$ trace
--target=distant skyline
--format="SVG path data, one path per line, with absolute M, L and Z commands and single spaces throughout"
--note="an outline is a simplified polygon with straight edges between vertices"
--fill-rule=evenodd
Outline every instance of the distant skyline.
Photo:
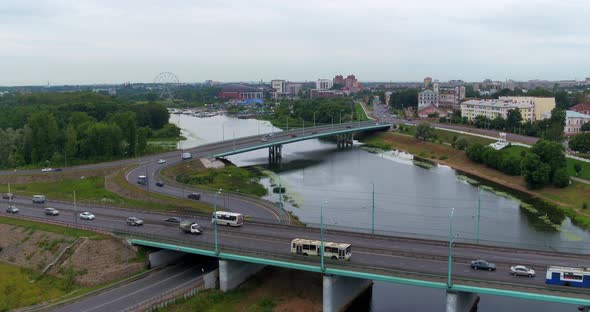
M 582 0 L 562 1 L 504 0 L 480 2 L 456 0 L 444 1 L 315 1 L 311 0 L 293 1 L 260 0 L 244 1 L 127 0 L 64 1 L 3 0 L 0 12 L 0 85 L 47 85 L 151 82 L 159 72 L 169 71 L 176 74 L 181 82 L 226 81 L 253 81 L 279 79 L 298 81 L 332 78 L 337 74 L 355 74 L 360 81 L 420 81 L 427 76 L 444 81 L 458 79 L 466 81 L 499 80 L 582 80 L 590 76 L 590 48 L 589 31 L 585 22 L 590 14 L 590 2 Z

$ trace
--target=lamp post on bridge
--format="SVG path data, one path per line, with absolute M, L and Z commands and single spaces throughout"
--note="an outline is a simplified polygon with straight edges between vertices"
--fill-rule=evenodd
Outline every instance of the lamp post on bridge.
M 305 120 L 301 117 L 297 118 L 302 120 L 302 134 L 304 137 L 305 133 Z
M 222 191 L 221 187 L 215 194 L 214 199 L 214 242 L 215 254 L 218 255 L 219 255 L 218 241 L 218 236 L 217 217 L 217 213 L 216 215 L 217 209 L 217 200 Z
M 453 232 L 452 228 L 453 224 L 454 208 L 452 208 L 450 215 L 450 222 L 449 243 L 449 247 L 448 266 L 447 287 L 450 288 L 452 287 L 452 282 L 451 278 L 452 272 L 452 252 L 453 236 Z
M 283 209 L 282 196 L 282 188 L 281 181 L 281 177 L 280 175 L 278 176 L 279 180 L 279 223 L 282 224 L 282 213 Z
M 341 125 L 342 121 L 342 111 L 340 111 L 339 114 L 339 122 Z
M 371 221 L 371 233 L 374 234 L 375 226 L 375 194 L 374 185 L 374 181 L 368 181 L 369 185 L 370 183 L 372 187 L 372 202 Z
M 316 126 L 315 117 L 316 112 L 314 110 L 313 115 L 313 127 L 315 127 Z
M 482 188 L 478 187 L 478 201 L 477 210 L 476 237 L 476 243 L 479 244 L 480 240 L 480 220 L 481 202 L 481 189 Z
M 323 213 L 324 205 L 327 205 L 328 202 L 329 201 L 325 200 L 321 202 L 320 209 L 320 245 L 321 251 L 320 249 L 321 265 L 321 269 L 323 273 L 325 271 L 324 260 L 324 248 L 323 229 Z

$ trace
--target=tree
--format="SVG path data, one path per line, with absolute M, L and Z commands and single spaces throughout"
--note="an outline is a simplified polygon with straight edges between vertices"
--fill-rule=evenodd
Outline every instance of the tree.
M 430 123 L 424 122 L 418 125 L 416 129 L 415 137 L 419 139 L 426 140 L 431 138 L 434 137 L 435 133 L 434 129 L 431 125 Z
M 29 118 L 27 124 L 30 129 L 29 135 L 30 135 L 29 141 L 31 145 L 31 160 L 33 163 L 37 163 L 41 161 L 49 160 L 53 155 L 56 150 L 55 142 L 56 143 L 58 129 L 57 122 L 53 114 L 44 112 L 38 112 L 32 114 Z
M 67 127 L 66 131 L 66 135 L 65 152 L 66 157 L 75 157 L 78 153 L 78 139 L 76 129 L 72 126 L 71 125 Z
M 590 131 L 590 122 L 588 122 L 584 123 L 581 127 L 581 131 L 583 132 Z
M 142 127 L 137 130 L 137 154 L 142 155 L 145 153 L 147 146 L 147 140 L 149 129 L 150 128 Z
M 137 133 L 136 116 L 134 112 L 129 111 L 121 113 L 118 113 L 111 116 L 110 121 L 115 123 L 121 129 L 123 136 L 127 144 L 126 153 L 129 155 L 133 155 L 135 148 L 137 140 Z
M 550 173 L 551 169 L 549 165 L 542 163 L 540 158 L 538 154 L 532 153 L 527 153 L 523 159 L 521 163 L 521 172 L 525 179 L 528 188 L 535 189 L 541 188 L 549 183 L 550 179 Z
M 551 117 L 544 123 L 540 123 L 542 128 L 544 124 L 544 133 L 543 138 L 546 140 L 556 141 L 558 142 L 562 140 L 564 128 L 565 128 L 566 116 L 565 110 L 560 109 L 556 107 L 551 112 Z
M 469 143 L 467 139 L 463 136 L 461 136 L 456 139 L 454 143 L 454 147 L 460 150 L 463 150 L 468 147 Z
M 418 104 L 418 95 L 419 89 L 405 89 L 398 92 L 393 93 L 390 99 L 390 106 L 396 109 L 401 109 L 409 107 L 416 107 Z
M 577 152 L 584 153 L 590 153 L 590 133 L 582 133 L 574 136 L 570 139 L 568 144 L 569 148 Z
M 580 172 L 581 174 L 582 168 L 582 167 L 580 163 L 576 162 L 574 165 L 574 169 L 576 173 L 576 176 L 579 176 Z
M 554 175 L 557 169 L 566 168 L 566 160 L 563 146 L 557 142 L 543 141 L 539 141 L 531 147 L 531 152 L 536 154 L 540 157 L 540 161 L 549 165 L 550 169 L 550 181 L 554 181 Z
M 514 109 L 512 109 L 508 110 L 507 114 L 506 123 L 506 128 L 509 130 L 514 132 L 514 129 L 516 129 L 521 126 L 522 122 L 522 115 L 518 107 Z
M 484 146 L 479 143 L 475 143 L 466 148 L 466 156 L 471 160 L 480 163 L 482 162 L 482 157 Z
M 511 155 L 503 155 L 503 156 L 500 161 L 499 168 L 501 171 L 507 174 L 512 175 L 520 175 L 521 171 L 521 163 L 522 159 L 519 157 Z
M 566 168 L 561 168 L 557 170 L 556 170 L 554 174 L 553 183 L 556 187 L 562 188 L 568 186 L 570 181 L 569 180 L 569 175 Z

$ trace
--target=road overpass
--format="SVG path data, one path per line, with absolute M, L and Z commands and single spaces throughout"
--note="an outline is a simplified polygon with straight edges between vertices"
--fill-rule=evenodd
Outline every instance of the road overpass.
M 214 247 L 214 229 L 208 217 L 183 215 L 200 223 L 204 230 L 203 235 L 195 236 L 181 232 L 176 225 L 162 221 L 170 215 L 146 211 L 138 212 L 122 209 L 86 206 L 82 209 L 94 212 L 97 218 L 93 221 L 77 220 L 73 209 L 62 202 L 61 215 L 53 217 L 44 215 L 40 205 L 19 204 L 21 218 L 111 232 L 127 238 L 135 244 L 220 258 L 220 278 L 229 274 L 223 271 L 225 267 L 229 272 L 242 263 L 248 268 L 255 270 L 267 265 L 314 272 L 325 275 L 324 286 L 338 293 L 338 282 L 333 277 L 341 277 L 349 286 L 351 281 L 370 281 L 374 280 L 450 290 L 451 294 L 469 298 L 470 293 L 488 294 L 583 305 L 590 305 L 590 290 L 564 287 L 547 286 L 544 282 L 545 269 L 550 265 L 573 266 L 589 266 L 587 255 L 540 251 L 459 243 L 453 244 L 452 273 L 452 284 L 447 286 L 449 243 L 442 240 L 431 240 L 353 232 L 346 229 L 335 228 L 324 231 L 324 240 L 351 243 L 353 256 L 349 262 L 326 260 L 324 268 L 317 257 L 298 256 L 290 254 L 290 242 L 294 238 L 320 239 L 320 230 L 316 228 L 254 222 L 247 222 L 240 228 L 219 227 L 218 254 Z M 536 269 L 538 277 L 532 278 L 511 276 L 508 272 L 509 266 L 522 263 Z M 495 262 L 499 269 L 495 272 L 483 272 L 470 269 L 469 260 L 482 258 Z M 136 228 L 127 226 L 124 221 L 128 215 L 137 215 L 145 219 L 145 226 Z M 234 278 L 233 284 L 241 281 Z

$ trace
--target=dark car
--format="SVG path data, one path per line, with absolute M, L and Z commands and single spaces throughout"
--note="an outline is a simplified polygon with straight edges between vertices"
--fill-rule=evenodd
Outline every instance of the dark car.
M 310 134 L 317 134 L 317 131 L 314 131 Z
M 6 208 L 6 212 L 9 213 L 15 214 L 19 212 L 19 209 L 14 206 L 10 206 Z
M 201 194 L 199 193 L 192 193 L 188 195 L 188 199 L 199 200 L 200 200 L 201 196 Z
M 496 265 L 485 260 L 475 260 L 471 262 L 471 268 L 475 269 L 476 270 L 480 269 L 485 270 L 491 271 L 496 270 Z
M 350 128 L 349 129 L 353 127 L 349 125 L 347 125 L 346 128 Z
M 57 168 L 52 171 L 56 172 L 60 172 L 64 169 L 60 168 Z
M 157 183 L 156 181 L 156 186 L 161 187 L 165 186 L 164 185 L 164 183 L 160 181 L 158 181 Z
M 297 135 L 295 134 L 291 134 L 291 137 L 297 137 Z
M 11 193 L 4 193 L 3 195 L 2 193 L 2 198 L 5 199 L 9 199 L 9 200 L 14 198 L 14 195 Z
M 181 218 L 177 217 L 170 217 L 168 218 L 163 221 L 175 223 L 179 223 L 183 220 Z

